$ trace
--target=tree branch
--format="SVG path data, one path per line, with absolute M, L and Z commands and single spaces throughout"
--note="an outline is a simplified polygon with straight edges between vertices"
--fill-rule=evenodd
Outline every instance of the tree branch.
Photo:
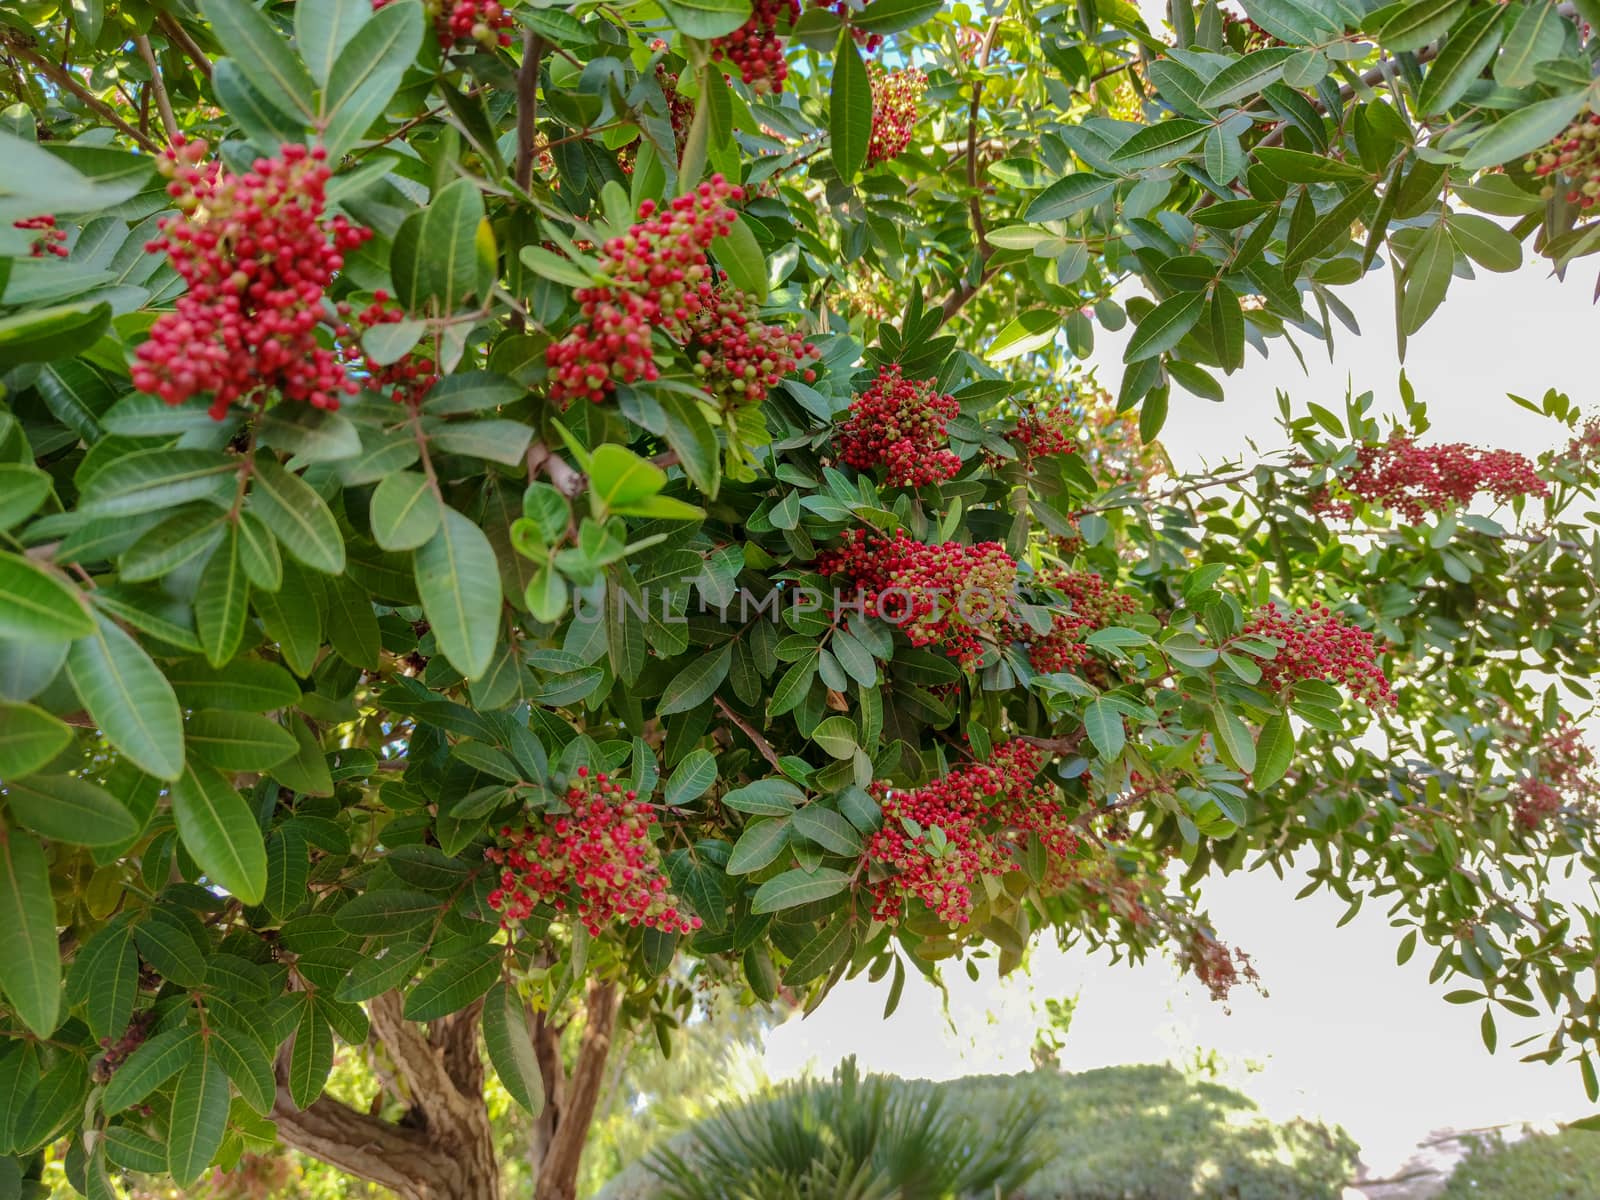
M 556 1116 L 553 1132 L 541 1162 L 534 1200 L 569 1200 L 574 1195 L 581 1158 L 604 1080 L 604 1067 L 610 1052 L 621 996 L 614 981 L 592 983 L 586 996 L 586 1018 L 574 1066 L 566 1082 L 562 1105 Z
M 425 1200 L 429 1181 L 448 1177 L 455 1173 L 450 1158 L 431 1145 L 424 1130 L 405 1128 L 362 1113 L 325 1094 L 306 1109 L 296 1109 L 283 1088 L 282 1078 L 271 1116 L 284 1143 L 337 1168 L 391 1189 L 407 1200 Z
M 747 736 L 765 760 L 777 770 L 782 771 L 779 757 L 769 742 L 744 718 L 727 704 L 721 696 L 713 696 L 714 702 L 719 711 Z
M 531 187 L 537 131 L 538 96 L 537 92 L 540 67 L 545 51 L 545 41 L 530 29 L 524 37 L 522 62 L 517 73 L 516 97 L 517 101 L 517 154 L 515 166 L 515 178 L 520 189 L 526 193 Z
M 14 55 L 31 66 L 52 83 L 71 94 L 94 113 L 129 137 L 144 149 L 152 153 L 159 153 L 162 149 L 159 145 L 126 121 L 108 105 L 90 92 L 69 72 L 35 53 L 30 49 L 14 40 L 9 40 L 9 46 Z
M 531 480 L 542 471 L 556 488 L 569 498 L 575 498 L 584 492 L 586 485 L 585 476 L 563 460 L 541 440 L 529 446 L 526 457 L 528 474 Z
M 194 64 L 209 81 L 212 77 L 212 65 L 204 52 L 193 38 L 174 17 L 165 12 L 157 11 L 156 22 L 169 39 L 173 41 Z
M 181 132 L 176 120 L 159 65 L 148 37 L 144 34 L 136 34 L 133 40 L 140 55 L 151 73 L 151 87 L 167 138 L 171 141 L 179 137 Z

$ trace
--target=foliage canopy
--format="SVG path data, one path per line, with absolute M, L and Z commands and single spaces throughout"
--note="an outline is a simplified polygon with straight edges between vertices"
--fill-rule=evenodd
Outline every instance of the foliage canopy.
M 563 1017 L 581 998 L 602 1059 L 612 1020 L 653 1024 L 664 1046 L 695 1000 L 671 964 L 814 1005 L 848 974 L 884 979 L 891 1011 L 908 975 L 991 954 L 1014 967 L 1038 930 L 1136 957 L 1165 945 L 1220 993 L 1250 970 L 1196 907 L 1209 872 L 1311 862 L 1313 886 L 1385 903 L 1457 1003 L 1481 1004 L 1486 1044 L 1510 1021 L 1528 1057 L 1575 1062 L 1595 1095 L 1594 911 L 1549 886 L 1595 864 L 1593 766 L 1577 734 L 1596 667 L 1594 493 L 1600 433 L 1551 393 L 1557 447 L 1539 459 L 1425 444 L 1425 404 L 1410 394 L 1392 438 L 1366 396 L 1283 414 L 1290 450 L 1208 476 L 1174 477 L 1156 443 L 1170 404 L 1218 398 L 1248 353 L 1356 327 L 1339 289 L 1375 269 L 1393 277 L 1401 346 L 1466 275 L 1515 269 L 1528 246 L 1563 266 L 1595 250 L 1595 3 L 1327 0 L 1173 3 L 1164 29 L 1124 2 L 961 4 L 682 0 L 554 5 L 355 0 L 31 3 L 0 12 L 0 42 L 17 96 L 0 137 L 0 991 L 0 1195 L 39 1177 L 41 1150 L 65 1137 L 73 1186 L 104 1198 L 120 1171 L 168 1174 L 181 1185 L 278 1137 L 412 1197 L 495 1195 L 477 1036 L 509 1092 L 548 1123 L 540 1196 L 569 1196 L 597 1081 L 559 1055 Z M 337 1044 L 372 1040 L 392 1059 L 394 1111 L 357 1112 L 321 1094 Z M 1113 395 L 1076 369 L 1101 329 L 1135 326 Z

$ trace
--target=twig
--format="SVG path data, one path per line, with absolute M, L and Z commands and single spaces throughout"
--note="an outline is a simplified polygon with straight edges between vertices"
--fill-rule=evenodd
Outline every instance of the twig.
M 159 153 L 161 149 L 159 145 L 125 120 L 108 105 L 90 92 L 69 72 L 12 40 L 9 47 L 14 55 L 31 66 L 52 83 L 71 94 L 94 113 L 132 139 L 144 149 L 152 153 Z
M 168 141 L 176 140 L 181 135 L 155 54 L 147 35 L 137 33 L 133 39 L 140 55 L 151 73 L 151 87 Z
M 763 757 L 775 770 L 782 771 L 781 763 L 778 755 L 764 736 L 739 714 L 729 706 L 721 696 L 713 696 L 714 703 L 721 713 L 746 735 Z
M 517 155 L 515 167 L 515 176 L 518 186 L 525 192 L 531 188 L 537 130 L 538 98 L 537 92 L 541 62 L 545 52 L 545 42 L 530 29 L 524 36 L 523 58 L 517 74 Z
M 525 457 L 530 480 L 542 471 L 563 495 L 572 498 L 582 494 L 586 486 L 586 477 L 567 463 L 550 449 L 543 441 L 531 444 Z
M 969 190 L 969 210 L 974 237 L 980 256 L 986 261 L 992 251 L 987 243 L 985 222 L 982 214 L 977 172 L 977 138 L 981 99 L 983 91 L 983 79 L 980 73 L 974 82 L 969 114 L 966 160 L 966 171 Z M 991 20 L 977 55 L 975 65 L 979 72 L 987 68 L 1001 24 L 1000 16 Z
M 176 19 L 168 13 L 157 11 L 156 22 L 162 30 L 183 52 L 189 58 L 208 80 L 212 78 L 212 64 L 198 44 Z

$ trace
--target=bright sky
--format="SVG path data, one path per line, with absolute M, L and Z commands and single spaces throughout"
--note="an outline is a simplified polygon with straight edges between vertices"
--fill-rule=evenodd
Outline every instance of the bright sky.
M 1427 979 L 1429 957 L 1421 952 L 1402 970 L 1393 961 L 1399 938 L 1375 903 L 1344 929 L 1334 928 L 1344 906 L 1320 894 L 1296 903 L 1301 879 L 1281 883 L 1266 872 L 1213 881 L 1205 895 L 1221 937 L 1251 953 L 1269 997 L 1236 992 L 1229 1015 L 1165 961 L 1132 968 L 1041 948 L 1031 975 L 997 981 L 991 968 L 974 984 L 958 969 L 950 971 L 952 1030 L 933 989 L 912 981 L 896 1016 L 880 1020 L 887 984 L 847 983 L 811 1018 L 786 1024 L 768 1039 L 767 1070 L 780 1078 L 811 1066 L 825 1071 L 852 1053 L 869 1069 L 936 1078 L 1024 1069 L 1045 996 L 1082 996 L 1062 1060 L 1067 1069 L 1191 1058 L 1194 1049 L 1217 1050 L 1234 1068 L 1232 1079 L 1274 1115 L 1303 1113 L 1343 1124 L 1364 1147 L 1366 1161 L 1380 1176 L 1394 1169 L 1430 1130 L 1570 1118 L 1590 1114 L 1575 1068 L 1521 1064 L 1509 1046 L 1520 1034 L 1502 1024 L 1500 1054 L 1490 1057 L 1478 1039 L 1478 1008 L 1448 1006 Z M 1542 261 L 1511 275 L 1455 280 L 1445 305 L 1409 344 L 1406 371 L 1435 424 L 1429 436 L 1535 452 L 1566 440 L 1562 430 L 1504 399 L 1510 389 L 1535 399 L 1554 386 L 1592 410 L 1596 311 L 1591 304 L 1596 260 L 1585 260 L 1565 283 L 1552 279 Z M 1298 406 L 1311 399 L 1341 410 L 1346 384 L 1375 392 L 1382 413 L 1400 413 L 1390 278 L 1381 270 L 1340 293 L 1363 324 L 1360 340 L 1340 328 L 1336 358 L 1301 337 L 1307 373 L 1279 341 L 1266 361 L 1251 350 L 1245 368 L 1226 381 L 1228 400 L 1219 406 L 1176 391 L 1163 440 L 1182 470 L 1248 453 L 1247 439 L 1277 446 L 1275 390 L 1285 388 Z M 1126 332 L 1101 338 L 1094 360 L 1103 382 L 1115 388 Z

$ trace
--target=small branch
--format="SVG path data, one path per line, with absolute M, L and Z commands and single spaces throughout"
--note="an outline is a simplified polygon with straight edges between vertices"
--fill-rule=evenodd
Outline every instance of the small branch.
M 977 170 L 978 126 L 983 85 L 982 72 L 988 65 L 1002 21 L 998 16 L 991 20 L 976 58 L 975 66 L 980 73 L 974 82 L 972 99 L 970 104 L 966 154 L 966 172 L 969 191 L 969 210 L 974 237 L 978 252 L 985 262 L 992 252 L 986 240 L 987 232 L 982 212 Z
M 1074 752 L 1086 738 L 1086 729 L 1081 728 L 1071 733 L 1063 736 L 1046 738 L 1028 735 L 1021 736 L 1017 739 L 1036 748 L 1060 754 L 1068 754 Z
M 168 13 L 157 11 L 156 22 L 162 30 L 196 66 L 209 81 L 212 77 L 212 66 L 207 56 L 198 44 L 176 19 Z
M 520 189 L 525 192 L 531 188 L 537 131 L 538 99 L 538 86 L 540 67 L 545 51 L 545 42 L 530 29 L 525 35 L 523 47 L 523 58 L 517 74 L 516 96 L 517 100 L 517 155 L 515 167 L 515 178 Z
M 720 712 L 747 736 L 762 756 L 775 770 L 782 771 L 780 758 L 765 737 L 745 719 L 728 705 L 721 696 L 714 696 L 714 703 Z
M 31 66 L 54 85 L 70 93 L 86 107 L 151 153 L 160 153 L 160 145 L 131 125 L 106 103 L 91 93 L 69 72 L 12 40 L 9 47 L 14 55 Z
M 997 268 L 985 266 L 976 281 L 964 281 L 953 290 L 941 304 L 942 316 L 940 323 L 940 328 L 957 314 L 998 272 Z
M 542 471 L 563 495 L 574 499 L 586 490 L 586 477 L 549 448 L 543 441 L 533 442 L 527 451 L 526 462 L 530 480 Z

